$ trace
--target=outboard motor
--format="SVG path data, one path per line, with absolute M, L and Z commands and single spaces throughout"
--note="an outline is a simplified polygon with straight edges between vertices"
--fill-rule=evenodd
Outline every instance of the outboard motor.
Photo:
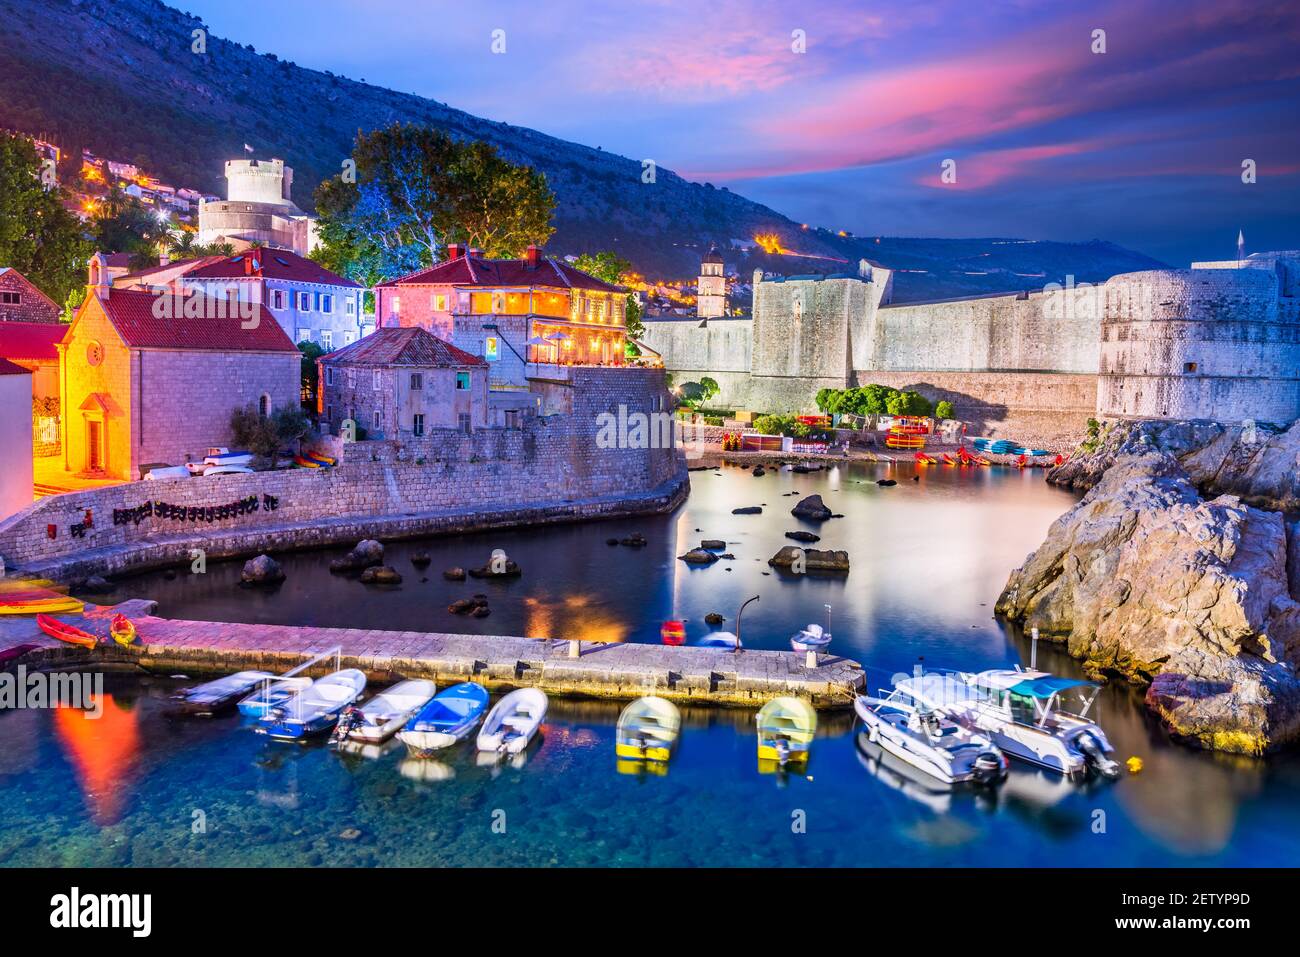
M 1008 772 L 1008 761 L 1000 751 L 993 749 L 989 749 L 981 752 L 976 758 L 973 765 L 972 776 L 975 783 L 984 786 L 993 785 L 1005 778 Z
M 784 768 L 788 764 L 790 751 L 789 745 L 787 739 L 782 736 L 778 736 L 775 742 L 775 749 L 777 752 L 779 767 Z
M 331 736 L 332 741 L 337 744 L 345 740 L 349 732 L 355 727 L 362 723 L 360 709 L 353 705 L 349 705 L 342 712 Z
M 1075 740 L 1075 745 L 1083 754 L 1088 766 L 1107 778 L 1112 779 L 1118 778 L 1120 774 L 1120 767 L 1118 763 L 1108 758 L 1095 736 L 1087 732 L 1083 732 Z

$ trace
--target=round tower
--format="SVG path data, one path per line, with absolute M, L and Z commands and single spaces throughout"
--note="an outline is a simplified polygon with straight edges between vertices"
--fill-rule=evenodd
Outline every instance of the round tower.
M 225 165 L 225 175 L 227 182 L 227 199 L 231 201 L 259 203 L 291 207 L 292 168 L 286 167 L 282 159 L 263 161 L 254 159 L 228 160 Z
M 1112 277 L 1104 288 L 1097 412 L 1112 417 L 1187 419 L 1211 419 L 1223 422 L 1250 420 L 1288 424 L 1300 415 L 1300 324 L 1293 303 L 1288 301 L 1277 269 L 1253 268 L 1144 271 Z

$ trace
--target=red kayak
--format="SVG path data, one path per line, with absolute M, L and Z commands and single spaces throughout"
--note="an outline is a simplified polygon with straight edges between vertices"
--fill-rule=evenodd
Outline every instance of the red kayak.
M 41 630 L 52 637 L 81 647 L 92 648 L 99 644 L 99 638 L 77 627 L 45 614 L 39 614 L 36 618 L 36 623 Z

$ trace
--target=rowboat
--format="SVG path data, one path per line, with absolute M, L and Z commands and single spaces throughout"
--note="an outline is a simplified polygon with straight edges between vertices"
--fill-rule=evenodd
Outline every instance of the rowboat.
M 807 760 L 811 743 L 815 735 L 817 723 L 816 712 L 805 699 L 787 696 L 770 699 L 756 715 L 758 735 L 758 757 L 760 762 L 775 761 L 782 769 L 789 763 Z
M 211 715 L 220 713 L 230 708 L 260 682 L 275 678 L 265 671 L 243 671 L 180 691 L 172 696 L 172 705 L 169 709 L 170 713 L 190 715 Z
M 354 702 L 365 689 L 366 675 L 358 669 L 342 669 L 316 681 L 295 695 L 283 705 L 269 712 L 260 720 L 254 731 L 277 740 L 296 741 L 331 730 L 337 722 L 343 710 Z
M 436 751 L 450 746 L 466 737 L 486 711 L 489 698 L 487 690 L 477 683 L 465 682 L 453 686 L 438 694 L 413 717 L 397 735 L 413 757 L 427 757 Z
M 137 633 L 133 623 L 122 614 L 116 612 L 110 620 L 110 635 L 116 643 L 125 647 L 134 643 Z
M 310 686 L 313 682 L 310 677 L 291 677 L 269 678 L 260 684 L 258 688 L 238 703 L 238 711 L 246 717 L 262 719 L 271 711 L 285 705 L 296 695 Z
M 621 713 L 616 726 L 616 754 L 618 758 L 662 762 L 668 761 L 679 737 L 681 722 L 680 710 L 668 700 L 655 696 L 644 696 L 628 704 Z
M 50 636 L 74 645 L 89 648 L 93 648 L 99 644 L 99 638 L 77 627 L 45 614 L 38 614 L 36 620 L 38 627 L 44 632 Z
M 335 733 L 335 740 L 350 739 L 357 742 L 379 743 L 389 739 L 397 732 L 434 697 L 437 689 L 433 681 L 422 679 L 404 680 L 376 695 L 360 706 L 351 706 L 342 715 Z
M 534 688 L 522 688 L 507 694 L 489 712 L 477 737 L 476 745 L 480 752 L 491 752 L 502 755 L 519 753 L 526 748 L 536 733 L 547 712 L 548 700 L 544 693 Z

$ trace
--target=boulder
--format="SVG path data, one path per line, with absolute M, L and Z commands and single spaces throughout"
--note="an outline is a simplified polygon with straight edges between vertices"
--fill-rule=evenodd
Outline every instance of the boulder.
M 1045 541 L 1011 576 L 995 608 L 1001 614 L 1040 630 L 1040 636 L 1062 642 L 1090 673 L 1113 673 L 1150 686 L 1145 701 L 1176 737 L 1218 750 L 1257 755 L 1300 739 L 1300 684 L 1294 672 L 1300 661 L 1300 608 L 1290 588 L 1288 531 L 1282 515 L 1250 506 L 1231 494 L 1204 500 L 1177 456 L 1151 441 L 1139 453 L 1120 452 L 1081 501 L 1052 525 Z
M 823 502 L 820 495 L 814 494 L 803 499 L 792 508 L 791 513 L 794 517 L 812 521 L 823 521 L 832 517 L 832 512 Z
M 814 543 L 820 541 L 820 536 L 810 532 L 799 530 L 784 533 L 787 538 L 797 541 L 808 543 Z
M 782 568 L 792 568 L 802 556 L 805 570 L 811 572 L 847 573 L 851 567 L 847 551 L 830 550 L 802 549 L 796 546 L 784 546 L 767 562 L 771 566 Z
M 360 570 L 383 563 L 384 549 L 382 544 L 374 540 L 363 540 L 343 557 L 332 560 L 329 565 L 329 570 L 334 573 Z
M 401 575 L 391 566 L 382 565 L 378 566 L 372 566 L 364 570 L 359 578 L 361 582 L 369 584 L 399 584 L 403 581 Z
M 520 566 L 512 560 L 507 559 L 496 569 L 491 561 L 481 567 L 469 569 L 468 575 L 475 578 L 513 578 L 521 576 L 522 572 Z
M 732 509 L 732 514 L 738 515 L 761 514 L 762 510 L 762 506 L 750 506 Z
M 471 614 L 477 617 L 484 617 L 488 612 L 488 601 L 486 596 L 481 594 L 467 598 L 459 599 L 451 603 L 447 608 L 452 614 L 465 615 Z M 479 614 L 481 608 L 483 613 Z
M 709 565 L 718 560 L 720 556 L 714 552 L 701 548 L 695 548 L 680 556 L 678 556 L 679 560 L 685 561 L 689 564 L 702 565 Z
M 85 579 L 77 582 L 71 586 L 70 591 L 77 594 L 98 595 L 112 592 L 116 587 L 103 576 L 93 575 Z
M 766 472 L 763 466 L 759 465 L 752 470 L 751 474 L 756 477 L 760 477 L 765 476 Z
M 422 569 L 428 567 L 431 563 L 432 559 L 428 552 L 424 551 L 415 552 L 411 557 L 411 562 L 414 567 Z
M 709 539 L 703 539 L 700 545 L 700 548 L 708 550 L 722 550 L 726 548 L 726 542 L 723 540 Z
M 248 584 L 271 584 L 281 582 L 285 579 L 285 575 L 279 563 L 266 554 L 261 554 L 246 561 L 241 572 L 241 582 Z
M 723 615 L 715 612 L 711 612 L 705 615 L 705 623 L 714 626 L 724 623 L 726 619 Z
M 890 479 L 881 479 L 876 481 L 876 484 L 881 487 L 892 487 L 898 484 L 896 480 Z
M 609 546 L 618 546 L 620 542 L 620 539 L 616 537 L 610 537 L 606 539 L 606 544 Z
M 634 533 L 633 535 L 620 539 L 619 544 L 624 546 L 638 548 L 647 546 L 648 542 L 642 534 L 638 533 Z
M 459 567 L 452 567 L 447 569 L 442 573 L 444 578 L 449 581 L 465 581 L 467 577 L 466 569 Z

